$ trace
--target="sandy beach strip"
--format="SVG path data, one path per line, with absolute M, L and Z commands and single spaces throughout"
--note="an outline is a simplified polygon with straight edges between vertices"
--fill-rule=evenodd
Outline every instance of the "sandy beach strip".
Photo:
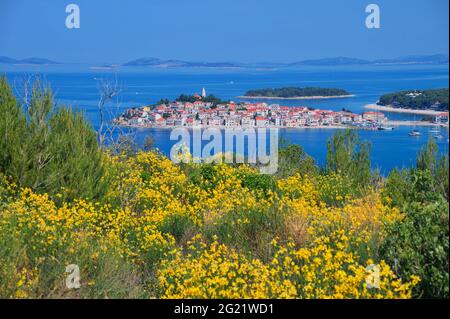
M 237 96 L 237 98 L 242 99 L 250 99 L 271 100 L 305 100 L 326 99 L 331 99 L 346 98 L 350 98 L 356 96 L 354 95 L 341 95 L 339 96 L 314 96 L 294 97 L 285 98 L 283 97 L 276 97 L 256 96 Z
M 426 115 L 435 116 L 439 114 L 444 113 L 443 112 L 431 110 L 417 110 L 413 109 L 397 108 L 390 106 L 383 106 L 375 104 L 369 104 L 364 106 L 367 110 L 368 109 L 384 112 L 399 113 L 405 113 L 422 115 Z

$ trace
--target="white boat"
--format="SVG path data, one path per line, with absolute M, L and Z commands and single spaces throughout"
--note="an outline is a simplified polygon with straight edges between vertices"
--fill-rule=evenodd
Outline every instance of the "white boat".
M 432 129 L 428 131 L 430 132 L 428 133 L 435 134 L 440 134 L 440 130 L 438 129 Z
M 394 130 L 394 127 L 388 126 L 381 126 L 377 129 L 382 130 L 390 131 Z
M 412 131 L 407 135 L 415 137 L 421 136 L 421 132 L 418 131 L 418 130 L 414 130 Z

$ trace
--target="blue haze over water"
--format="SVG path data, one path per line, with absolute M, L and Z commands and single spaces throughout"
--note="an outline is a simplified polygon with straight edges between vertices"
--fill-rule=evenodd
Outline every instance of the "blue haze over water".
M 271 100 L 266 102 L 289 106 L 303 106 L 338 111 L 344 108 L 360 114 L 365 111 L 364 105 L 374 103 L 383 94 L 400 90 L 441 88 L 448 87 L 449 73 L 448 65 L 440 66 L 383 66 L 305 67 L 298 69 L 261 70 L 239 69 L 186 69 L 122 68 L 115 71 L 105 70 L 93 70 L 81 65 L 63 66 L 14 66 L 0 65 L 0 73 L 6 74 L 12 84 L 25 74 L 40 74 L 52 88 L 58 104 L 69 105 L 83 111 L 94 127 L 98 128 L 99 120 L 97 105 L 99 96 L 97 87 L 98 79 L 117 79 L 123 88 L 119 99 L 121 112 L 127 108 L 152 104 L 163 98 L 175 99 L 181 94 L 200 93 L 202 88 L 206 88 L 208 94 L 213 94 L 223 99 L 238 101 L 238 96 L 251 89 L 288 86 L 308 86 L 333 87 L 345 89 L 356 96 L 352 98 L 317 100 Z M 359 131 L 360 137 L 372 144 L 372 165 L 385 173 L 396 167 L 408 167 L 414 164 L 416 154 L 427 141 L 430 136 L 428 127 L 416 127 L 423 133 L 421 137 L 414 138 L 407 136 L 412 127 L 399 127 L 392 131 Z M 323 166 L 325 160 L 327 140 L 334 134 L 335 129 L 281 129 L 280 134 L 287 142 L 299 144 Z M 154 138 L 156 146 L 167 155 L 176 141 L 169 140 L 170 130 L 162 129 L 142 129 L 134 129 L 137 142 L 141 144 L 148 135 Z M 448 153 L 448 129 L 441 128 L 444 138 L 436 140 L 441 154 Z M 390 120 L 418 120 L 423 116 L 405 114 L 385 113 Z

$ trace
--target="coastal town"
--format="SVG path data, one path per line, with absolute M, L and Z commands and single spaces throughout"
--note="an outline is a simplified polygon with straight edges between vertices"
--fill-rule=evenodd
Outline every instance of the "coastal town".
M 202 126 L 227 128 L 228 127 L 269 127 L 290 128 L 315 127 L 319 128 L 332 127 L 353 127 L 365 129 L 390 129 L 388 120 L 383 113 L 375 111 L 368 111 L 361 114 L 357 114 L 346 110 L 337 111 L 314 109 L 304 106 L 281 106 L 277 104 L 269 104 L 262 102 L 240 102 L 236 103 L 232 101 L 215 103 L 209 101 L 204 88 L 201 95 L 195 93 L 189 101 L 182 101 L 178 100 L 171 102 L 167 101 L 151 106 L 144 106 L 127 109 L 122 115 L 114 120 L 115 124 L 123 126 L 164 128 Z M 446 118 L 448 124 L 448 112 Z

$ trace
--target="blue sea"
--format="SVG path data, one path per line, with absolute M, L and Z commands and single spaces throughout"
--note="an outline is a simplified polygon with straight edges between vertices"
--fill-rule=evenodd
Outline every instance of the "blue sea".
M 174 99 L 181 94 L 192 94 L 205 88 L 208 94 L 213 94 L 225 100 L 239 101 L 237 96 L 242 95 L 248 90 L 258 88 L 292 86 L 313 86 L 342 88 L 357 96 L 344 99 L 282 101 L 272 100 L 268 102 L 289 106 L 303 106 L 331 110 L 347 109 L 357 113 L 365 112 L 364 105 L 374 103 L 383 94 L 395 91 L 411 89 L 427 89 L 448 87 L 449 75 L 448 65 L 442 66 L 419 65 L 387 66 L 307 67 L 299 69 L 250 70 L 246 69 L 187 69 L 125 68 L 113 70 L 94 70 L 84 65 L 30 66 L 14 66 L 0 65 L 0 73 L 6 74 L 11 84 L 18 83 L 26 74 L 38 74 L 52 87 L 58 104 L 69 105 L 84 112 L 95 128 L 99 126 L 99 115 L 97 110 L 98 94 L 98 83 L 100 79 L 116 80 L 123 89 L 115 104 L 119 113 L 128 108 L 138 106 L 153 104 L 162 98 Z M 409 137 L 408 133 L 413 127 L 400 127 L 392 131 L 359 131 L 360 137 L 372 144 L 372 165 L 385 173 L 396 167 L 409 167 L 413 165 L 417 154 L 430 137 L 428 127 L 415 127 L 423 133 L 421 137 Z M 327 140 L 336 132 L 332 129 L 281 129 L 280 134 L 286 141 L 300 145 L 323 166 L 325 160 Z M 169 139 L 170 131 L 162 129 L 134 129 L 137 143 L 142 143 L 148 135 L 154 138 L 156 147 L 167 154 L 176 142 Z M 443 138 L 437 141 L 441 155 L 448 152 L 448 128 L 441 131 Z M 390 113 L 386 113 L 389 119 L 403 119 L 418 120 L 422 116 Z

